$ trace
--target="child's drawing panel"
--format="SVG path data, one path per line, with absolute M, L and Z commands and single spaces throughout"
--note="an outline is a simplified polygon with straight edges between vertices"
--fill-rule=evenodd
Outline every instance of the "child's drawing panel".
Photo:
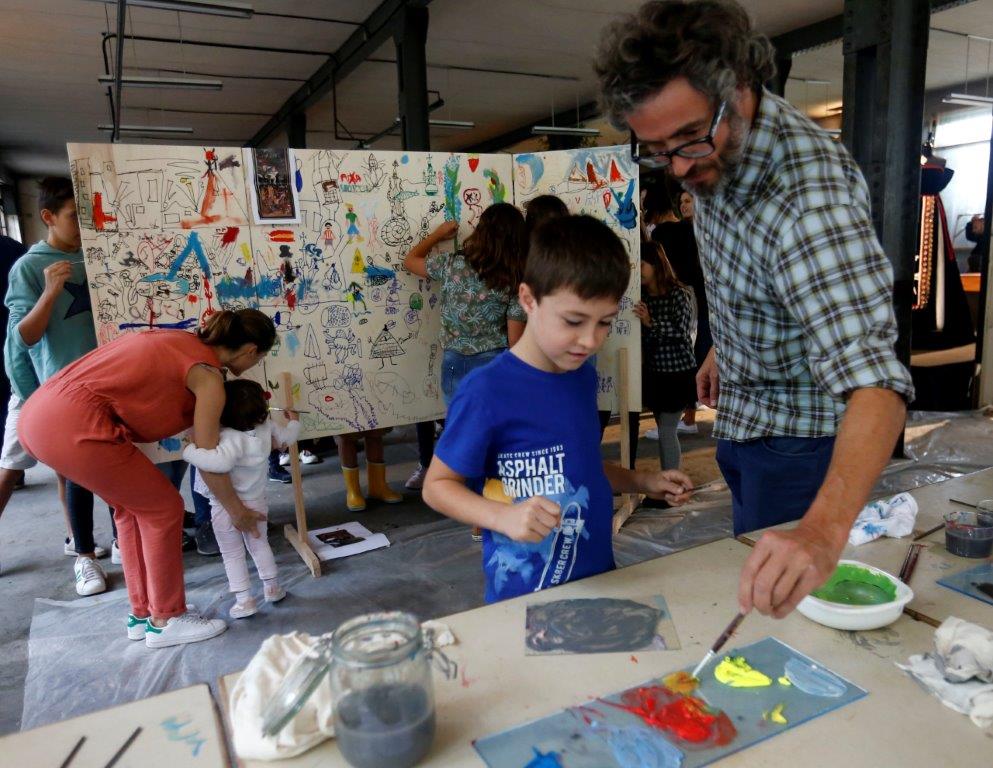
M 458 218 L 461 236 L 468 235 L 485 206 L 502 198 L 512 203 L 510 157 L 368 151 L 297 150 L 295 154 L 301 225 L 284 227 L 252 227 L 253 253 L 260 308 L 275 319 L 279 343 L 265 362 L 265 376 L 277 402 L 284 397 L 275 393 L 284 371 L 292 373 L 297 407 L 312 412 L 301 416 L 305 436 L 346 433 L 441 418 L 445 413 L 440 391 L 440 286 L 406 272 L 401 264 L 410 247 L 446 220 Z
M 631 411 L 639 411 L 641 407 L 641 366 L 640 323 L 631 310 L 640 299 L 640 267 L 639 192 L 638 170 L 627 147 L 617 146 L 514 155 L 514 183 L 517 205 L 524 208 L 528 200 L 543 194 L 555 195 L 565 202 L 571 213 L 590 215 L 607 223 L 626 245 L 632 267 L 630 283 L 608 337 L 597 358 L 598 374 L 598 401 L 600 409 L 617 411 L 617 351 L 622 347 L 628 349 L 628 404 Z

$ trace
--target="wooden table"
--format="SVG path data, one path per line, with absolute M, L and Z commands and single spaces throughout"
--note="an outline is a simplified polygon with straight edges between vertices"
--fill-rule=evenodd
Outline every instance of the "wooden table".
M 545 595 L 520 598 L 445 617 L 460 642 L 446 651 L 461 667 L 457 681 L 435 680 L 438 715 L 438 736 L 425 766 L 463 766 L 483 765 L 471 746 L 471 740 L 644 681 L 698 661 L 736 611 L 736 580 L 750 548 L 733 540 L 723 540 L 558 588 Z M 877 766 L 902 764 L 956 766 L 986 766 L 992 745 L 968 719 L 943 707 L 893 665 L 931 647 L 934 628 L 905 616 L 885 630 L 861 633 L 841 632 L 822 627 L 795 613 L 781 622 L 754 615 L 745 620 L 734 642 L 740 646 L 771 635 L 809 655 L 871 692 L 867 698 L 727 758 L 721 766 L 767 765 L 795 766 L 799 760 L 815 765 Z M 529 656 L 524 655 L 525 605 L 536 599 L 580 597 L 641 597 L 658 593 L 665 595 L 683 648 L 675 651 L 587 655 Z M 346 765 L 333 740 L 297 758 L 279 763 L 287 768 Z M 223 690 L 231 690 L 238 674 L 223 678 Z M 245 766 L 260 766 L 264 763 L 246 762 Z
M 166 768 L 193 765 L 209 768 L 224 768 L 229 765 L 225 740 L 208 686 L 200 684 L 24 732 L 11 734 L 0 739 L 0 765 L 21 768 L 36 768 L 61 766 L 83 735 L 86 739 L 71 762 L 71 768 L 104 768 L 140 725 L 141 730 L 117 763 L 117 767 Z M 77 695 L 86 695 L 81 689 Z

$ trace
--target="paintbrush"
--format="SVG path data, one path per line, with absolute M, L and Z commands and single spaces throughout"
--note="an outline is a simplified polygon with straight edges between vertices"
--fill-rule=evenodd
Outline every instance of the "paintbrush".
M 914 537 L 914 541 L 918 541 L 927 537 L 941 530 L 945 527 L 945 522 L 943 522 Z
M 910 544 L 899 573 L 899 577 L 902 582 L 909 585 L 909 582 L 916 567 L 920 552 L 926 546 L 922 544 Z
M 113 768 L 139 735 L 143 730 L 141 726 L 138 725 L 121 747 L 104 767 L 105 768 Z
M 745 617 L 745 613 L 738 613 L 732 621 L 718 638 L 705 656 L 695 668 L 691 674 L 692 677 L 698 679 L 698 674 L 716 655 L 731 637 Z
M 295 413 L 302 414 L 308 414 L 312 412 L 308 410 L 291 409 L 279 407 L 269 407 L 269 411 L 280 411 L 284 412 L 287 411 L 291 411 Z
M 720 490 L 726 487 L 724 482 L 720 480 L 715 480 L 696 488 L 690 490 L 689 494 L 691 497 L 697 494 L 705 492 Z
M 953 503 L 954 503 L 973 508 L 977 508 L 977 505 L 978 504 L 953 498 L 951 498 L 948 500 Z

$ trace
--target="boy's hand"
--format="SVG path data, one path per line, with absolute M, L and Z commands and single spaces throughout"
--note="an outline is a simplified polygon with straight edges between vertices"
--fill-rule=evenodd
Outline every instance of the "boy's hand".
M 63 289 L 66 282 L 72 274 L 72 265 L 67 259 L 53 263 L 44 269 L 45 285 L 44 292 L 51 294 L 59 294 Z
M 459 225 L 457 221 L 446 221 L 437 227 L 432 234 L 432 237 L 437 241 L 442 241 L 454 238 L 457 233 Z
M 639 302 L 634 306 L 632 311 L 639 319 L 644 326 L 650 328 L 652 324 L 651 319 L 647 305 L 643 302 Z
M 663 498 L 672 505 L 680 505 L 686 502 L 690 497 L 693 486 L 692 480 L 684 473 L 678 470 L 666 470 L 666 471 L 647 473 L 642 485 L 642 491 L 652 498 Z
M 558 526 L 561 517 L 560 506 L 547 498 L 536 496 L 506 507 L 500 514 L 500 532 L 515 541 L 528 542 L 539 542 Z

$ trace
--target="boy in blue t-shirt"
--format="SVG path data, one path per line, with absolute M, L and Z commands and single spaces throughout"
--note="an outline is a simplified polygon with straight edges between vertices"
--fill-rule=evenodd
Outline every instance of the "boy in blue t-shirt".
M 483 528 L 483 560 L 486 602 L 506 599 L 614 569 L 612 540 L 613 492 L 636 492 L 664 498 L 674 504 L 685 502 L 693 482 L 680 471 L 651 472 L 633 471 L 602 461 L 596 398 L 597 371 L 587 362 L 604 343 L 630 278 L 629 260 L 621 241 L 605 224 L 589 216 L 569 216 L 547 222 L 533 234 L 519 300 L 529 318 L 519 343 L 464 379 L 450 405 L 445 427 L 424 483 L 423 498 L 431 507 L 454 519 Z M 487 480 L 482 496 L 467 488 L 466 480 Z

